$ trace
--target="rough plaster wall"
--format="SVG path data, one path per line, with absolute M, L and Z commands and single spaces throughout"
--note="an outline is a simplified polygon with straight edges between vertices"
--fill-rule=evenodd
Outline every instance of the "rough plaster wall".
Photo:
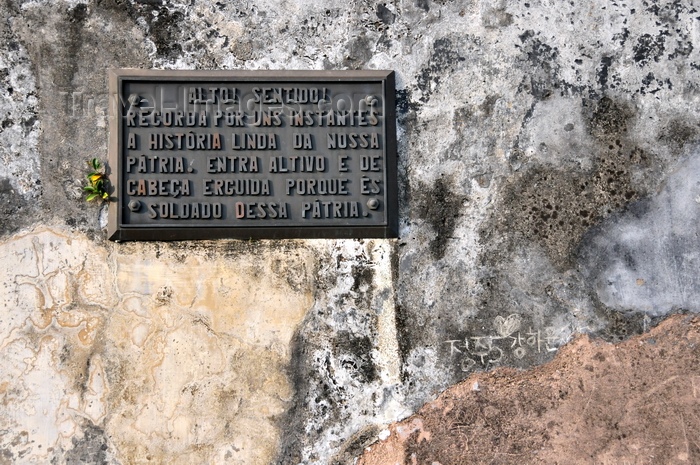
M 505 366 L 527 368 L 548 361 L 574 334 L 582 331 L 615 343 L 651 328 L 672 312 L 697 312 L 698 236 L 699 13 L 692 2 L 505 2 L 430 0 L 336 4 L 322 1 L 166 2 L 111 0 L 51 2 L 2 2 L 0 30 L 0 224 L 2 264 L 2 401 L 0 459 L 8 463 L 272 463 L 349 463 L 382 433 L 385 424 L 408 415 L 445 388 L 475 372 Z M 106 69 L 110 67 L 290 69 L 395 69 L 397 77 L 401 238 L 395 241 L 279 241 L 111 245 L 104 240 L 104 208 L 83 202 L 80 190 L 87 158 L 107 158 Z

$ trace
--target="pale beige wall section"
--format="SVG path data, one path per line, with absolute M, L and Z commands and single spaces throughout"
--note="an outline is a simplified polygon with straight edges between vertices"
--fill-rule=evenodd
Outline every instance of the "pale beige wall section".
M 304 246 L 249 248 L 244 253 L 196 244 L 190 249 L 162 244 L 116 244 L 95 242 L 80 234 L 41 229 L 0 241 L 0 358 L 0 404 L 5 412 L 0 418 L 0 448 L 11 450 L 26 463 L 44 463 L 53 456 L 75 449 L 76 440 L 97 428 L 104 439 L 95 442 L 124 463 L 222 463 L 269 464 L 277 452 L 279 435 L 277 423 L 289 405 L 294 391 L 285 373 L 293 331 L 314 302 L 315 250 Z

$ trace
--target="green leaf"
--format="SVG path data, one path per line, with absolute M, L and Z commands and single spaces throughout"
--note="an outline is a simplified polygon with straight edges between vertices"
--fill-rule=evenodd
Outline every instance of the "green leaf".
M 106 201 L 110 201 L 110 198 L 106 188 L 109 184 L 109 181 L 106 175 L 102 169 L 102 164 L 98 158 L 93 158 L 86 162 L 91 169 L 91 172 L 86 177 L 88 181 L 88 185 L 83 187 L 83 189 L 87 194 L 86 200 L 91 201 L 97 198 L 100 198 Z

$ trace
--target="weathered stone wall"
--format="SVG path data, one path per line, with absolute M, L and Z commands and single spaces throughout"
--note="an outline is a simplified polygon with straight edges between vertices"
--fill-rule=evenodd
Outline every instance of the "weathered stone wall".
M 579 332 L 614 344 L 650 330 L 671 314 L 700 311 L 699 261 L 700 13 L 691 1 L 506 2 L 431 0 L 335 3 L 316 1 L 187 2 L 111 0 L 47 2 L 8 0 L 0 5 L 0 259 L 0 318 L 0 463 L 169 463 L 312 464 L 351 463 L 372 443 L 395 433 L 386 425 L 408 416 L 445 389 L 474 373 L 502 367 L 530 369 L 549 361 Z M 400 208 L 399 240 L 217 241 L 115 244 L 105 240 L 106 208 L 83 201 L 82 187 L 88 158 L 107 159 L 107 69 L 112 67 L 206 69 L 394 69 L 397 77 Z M 687 448 L 655 463 L 700 461 L 693 423 L 682 422 Z M 494 374 L 505 387 L 521 382 L 514 370 Z M 510 422 L 507 412 L 490 411 L 494 425 Z M 674 334 L 681 338 L 689 320 L 673 319 Z M 660 364 L 675 362 L 672 353 L 654 353 Z M 623 369 L 609 356 L 600 362 L 608 370 Z M 645 428 L 629 428 L 631 436 L 644 441 Z M 662 372 L 638 388 L 652 391 Z M 593 449 L 590 459 L 589 464 L 610 458 Z M 619 351 L 635 352 L 635 344 L 621 344 Z M 613 423 L 595 426 L 613 431 Z

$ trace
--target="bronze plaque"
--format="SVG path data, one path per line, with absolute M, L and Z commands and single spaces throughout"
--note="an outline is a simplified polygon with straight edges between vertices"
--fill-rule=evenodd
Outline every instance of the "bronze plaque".
M 398 236 L 394 76 L 393 71 L 188 71 L 119 69 L 110 71 L 110 116 L 109 173 L 113 189 L 109 215 L 109 237 L 113 240 L 168 240 L 233 238 L 375 238 Z

